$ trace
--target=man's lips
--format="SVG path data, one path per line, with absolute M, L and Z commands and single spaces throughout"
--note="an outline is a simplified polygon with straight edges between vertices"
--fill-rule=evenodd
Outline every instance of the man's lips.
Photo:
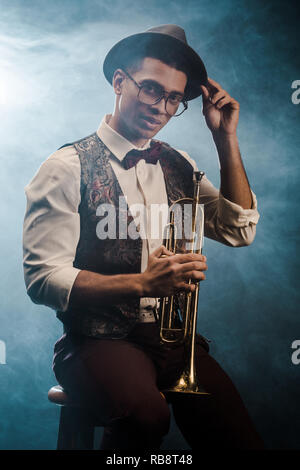
M 161 125 L 161 122 L 157 120 L 152 117 L 147 116 L 143 115 L 141 115 L 141 118 L 145 121 L 146 121 L 147 124 L 149 124 L 149 127 L 158 127 L 156 126 Z

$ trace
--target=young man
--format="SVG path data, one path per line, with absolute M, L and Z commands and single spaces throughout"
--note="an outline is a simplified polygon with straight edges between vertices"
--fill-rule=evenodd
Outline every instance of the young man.
M 196 286 L 188 280 L 199 281 L 205 279 L 206 259 L 204 255 L 190 253 L 173 255 L 162 246 L 162 231 L 154 238 L 150 209 L 156 204 L 170 205 L 180 197 L 193 196 L 192 176 L 197 164 L 184 152 L 175 150 L 167 144 L 151 140 L 168 122 L 187 108 L 188 101 L 202 95 L 204 116 L 217 148 L 221 171 L 220 193 L 205 177 L 201 185 L 201 201 L 205 207 L 205 235 L 230 246 L 242 246 L 252 243 L 258 218 L 255 196 L 250 189 L 239 151 L 236 133 L 240 105 L 216 82 L 208 77 L 203 62 L 193 49 L 187 44 L 184 31 L 176 25 L 163 25 L 121 40 L 109 51 L 104 62 L 104 74 L 113 87 L 116 99 L 113 113 L 104 117 L 96 133 L 58 150 L 46 160 L 26 189 L 28 204 L 24 225 L 24 266 L 27 291 L 34 302 L 44 304 L 56 309 L 58 318 L 64 323 L 64 334 L 56 344 L 53 367 L 57 379 L 70 395 L 87 403 L 107 422 L 101 449 L 143 449 L 158 448 L 169 427 L 170 413 L 168 404 L 160 390 L 174 382 L 182 368 L 182 345 L 170 347 L 160 343 L 156 315 L 158 299 L 177 292 L 192 292 Z M 211 393 L 210 397 L 174 395 L 170 399 L 177 424 L 191 447 L 256 449 L 263 447 L 238 393 L 230 379 L 208 352 L 208 343 L 198 334 L 196 348 L 196 369 L 206 390 Z M 104 238 L 99 221 L 108 206 L 118 210 L 112 237 Z M 141 219 L 134 211 L 135 203 L 146 208 Z M 120 235 L 125 216 L 126 236 Z

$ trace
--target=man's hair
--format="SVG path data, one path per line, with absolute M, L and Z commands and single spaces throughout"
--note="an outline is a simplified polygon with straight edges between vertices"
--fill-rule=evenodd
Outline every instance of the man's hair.
M 128 50 L 124 53 L 120 63 L 119 67 L 126 70 L 130 73 L 134 73 L 138 71 L 142 66 L 143 60 L 147 57 L 153 58 L 159 60 L 167 65 L 185 73 L 188 79 L 189 77 L 189 69 L 184 56 L 179 56 L 177 52 L 165 46 L 161 46 L 160 48 L 155 48 L 150 44 L 144 45 L 134 51 Z

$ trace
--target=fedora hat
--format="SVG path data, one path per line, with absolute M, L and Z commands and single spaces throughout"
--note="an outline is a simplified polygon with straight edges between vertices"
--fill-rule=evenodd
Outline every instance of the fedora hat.
M 187 75 L 188 79 L 184 97 L 188 101 L 194 99 L 202 94 L 200 86 L 207 84 L 207 73 L 203 62 L 199 56 L 188 44 L 186 38 L 185 31 L 177 25 L 172 24 L 168 24 L 151 28 L 143 32 L 128 36 L 118 42 L 110 49 L 105 58 L 103 65 L 103 71 L 106 78 L 111 85 L 115 69 L 125 67 L 137 58 L 148 57 L 155 57 L 162 61 L 171 57 L 175 58 L 182 66 Z

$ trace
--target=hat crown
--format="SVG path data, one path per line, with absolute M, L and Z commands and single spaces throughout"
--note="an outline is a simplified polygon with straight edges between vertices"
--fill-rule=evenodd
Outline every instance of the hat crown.
M 195 50 L 190 47 L 187 41 L 184 29 L 175 24 L 165 24 L 150 28 L 146 31 L 131 35 L 121 40 L 112 47 L 106 56 L 103 65 L 104 74 L 109 83 L 113 82 L 114 71 L 119 68 L 123 68 L 136 58 L 145 57 L 156 57 L 164 62 L 164 58 L 170 60 L 170 57 L 175 57 L 174 61 L 179 61 L 188 78 L 185 93 L 185 99 L 188 101 L 200 96 L 202 92 L 200 85 L 207 83 L 207 72 L 202 60 Z
M 164 24 L 166 25 L 162 25 L 148 29 L 146 32 L 152 32 L 156 33 L 165 34 L 179 40 L 185 44 L 187 44 L 187 40 L 186 37 L 185 32 L 182 28 L 177 25 L 173 24 Z

